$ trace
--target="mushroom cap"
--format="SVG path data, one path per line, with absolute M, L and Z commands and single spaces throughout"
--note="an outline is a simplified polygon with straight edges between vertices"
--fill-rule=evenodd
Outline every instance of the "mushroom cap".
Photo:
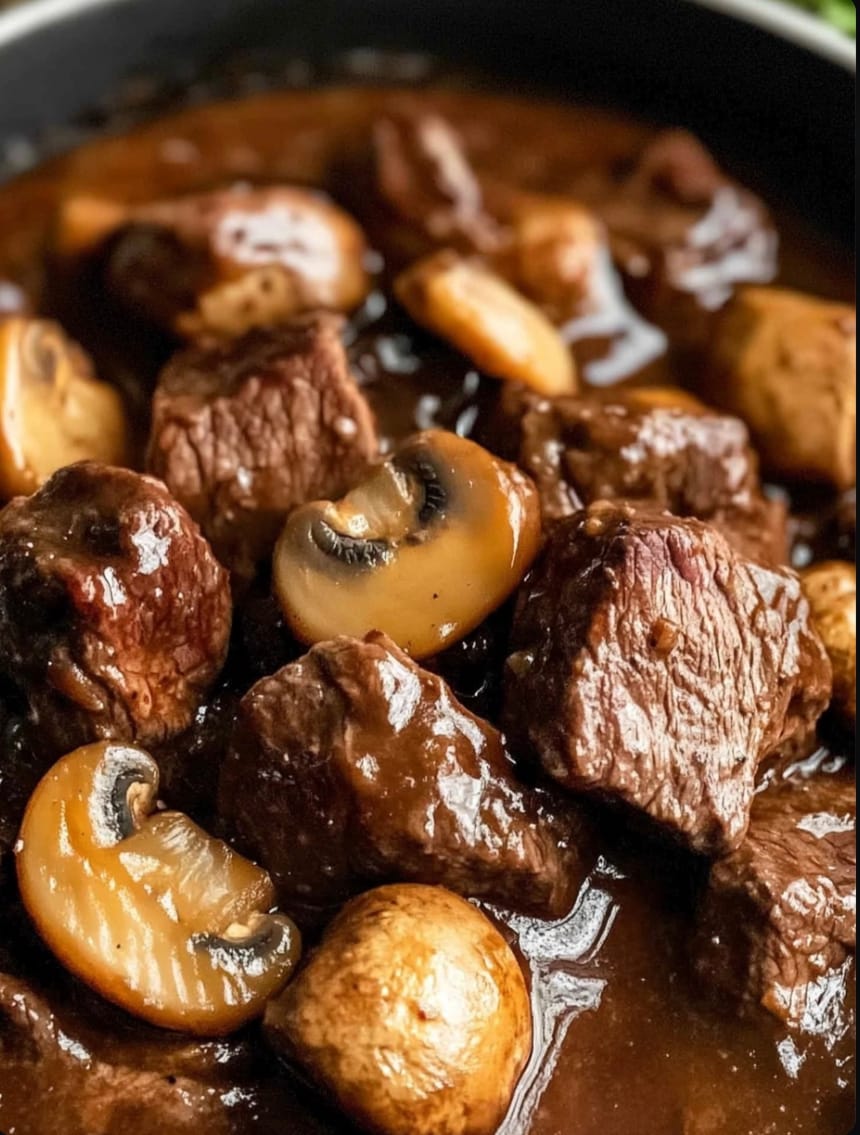
M 265 1022 L 270 1040 L 327 1089 L 350 1116 L 379 1135 L 489 1135 L 502 1119 L 531 1048 L 530 1002 L 523 974 L 509 946 L 489 920 L 469 903 L 441 887 L 401 884 L 378 888 L 351 901 L 331 925 L 320 946 L 293 984 L 267 1008 Z
M 60 467 L 88 458 L 121 465 L 128 455 L 129 431 L 121 395 L 115 388 L 96 379 L 89 356 L 52 321 L 15 316 L 0 323 L 0 499 L 32 493 Z
M 282 988 L 298 959 L 299 933 L 284 916 L 268 914 L 275 896 L 269 875 L 206 833 L 181 813 L 153 810 L 158 787 L 158 768 L 145 750 L 104 741 L 81 748 L 63 757 L 43 778 L 28 803 L 16 848 L 18 880 L 24 905 L 44 940 L 66 967 L 108 999 L 151 1023 L 204 1035 L 227 1033 L 261 1012 L 266 998 Z
M 372 630 L 383 631 L 415 658 L 432 656 L 473 629 L 517 587 L 537 552 L 540 533 L 539 505 L 534 485 L 523 473 L 472 442 L 447 431 L 431 430 L 412 437 L 339 502 L 314 502 L 295 511 L 288 519 L 274 552 L 274 589 L 291 628 L 299 639 L 310 644 L 342 634 L 360 638 Z
M 833 668 L 833 701 L 852 727 L 856 721 L 856 566 L 846 561 L 833 560 L 816 563 L 801 573 L 802 587 L 810 605 L 814 622 L 824 643 Z

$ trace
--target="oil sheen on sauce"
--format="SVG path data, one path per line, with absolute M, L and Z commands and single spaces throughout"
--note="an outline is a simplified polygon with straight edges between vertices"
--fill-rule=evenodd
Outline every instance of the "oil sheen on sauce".
M 569 916 L 551 924 L 492 909 L 521 955 L 532 993 L 536 1045 L 499 1135 L 844 1135 L 853 1118 L 853 971 L 836 974 L 827 1017 L 805 1034 L 790 1034 L 768 1018 L 745 1022 L 694 985 L 688 964 L 691 913 L 703 866 L 607 827 L 605 842 Z M 132 203 L 238 181 L 287 181 L 324 187 L 363 221 L 364 169 L 371 124 L 381 113 L 407 103 L 441 111 L 461 130 L 480 169 L 528 188 L 586 193 L 597 175 L 623 161 L 649 136 L 650 129 L 627 118 L 588 109 L 446 91 L 414 93 L 364 88 L 263 94 L 234 103 L 189 108 L 126 136 L 97 140 L 0 190 L 0 310 L 17 306 L 25 293 L 38 309 L 54 313 L 94 354 L 101 372 L 121 386 L 139 413 L 144 435 L 149 390 L 170 346 L 147 332 L 131 333 L 89 294 L 67 288 L 44 270 L 42 254 L 59 202 L 75 194 L 94 194 Z M 367 390 L 388 441 L 439 424 L 465 435 L 476 432 L 493 398 L 493 384 L 462 359 L 414 327 L 377 290 L 353 319 L 346 335 L 351 361 Z M 61 1056 L 45 1056 L 37 1080 L 29 1063 L 4 1054 L 0 1028 L 0 1130 L 27 1135 L 46 1133 L 63 1109 L 63 1098 L 46 1099 L 43 1085 L 78 1068 L 81 1093 L 106 1051 L 129 1049 L 129 1062 L 141 1068 L 164 1052 L 165 1069 L 176 1066 L 178 1042 L 135 1027 L 73 988 L 36 950 L 47 1003 L 62 1007 Z M 199 1131 L 243 1135 L 247 1132 L 335 1135 L 353 1130 L 308 1091 L 278 1071 L 253 1030 L 212 1050 L 205 1108 L 179 1074 L 166 1070 L 163 1089 L 178 1092 L 176 1132 L 200 1106 Z M 602 292 L 601 318 L 575 320 L 564 328 L 588 383 L 602 387 L 623 380 L 671 380 L 665 332 L 636 313 L 608 263 L 595 279 Z M 851 296 L 848 257 L 794 221 L 780 225 L 782 279 L 823 295 Z M 133 1131 L 149 1132 L 145 1107 L 129 1113 Z M 15 924 L 22 917 L 13 904 L 3 915 Z

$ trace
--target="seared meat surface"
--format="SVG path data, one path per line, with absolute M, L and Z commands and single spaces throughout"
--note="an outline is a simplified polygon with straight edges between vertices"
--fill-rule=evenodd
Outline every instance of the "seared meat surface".
M 856 948 L 856 791 L 850 775 L 796 777 L 759 792 L 753 804 L 748 832 L 737 850 L 714 864 L 700 915 L 697 969 L 706 986 L 737 998 L 749 1008 L 762 1007 L 788 1025 L 815 1032 L 824 1027 L 830 1003 Z
M 564 914 L 577 884 L 584 827 L 572 810 L 557 807 L 545 792 L 520 786 L 498 731 L 460 706 L 442 679 L 420 668 L 383 635 L 371 634 L 363 641 L 342 637 L 313 648 L 307 655 L 254 685 L 241 703 L 239 731 L 221 777 L 221 811 L 238 840 L 272 873 L 282 902 L 335 903 L 375 881 L 405 880 L 439 883 L 459 892 L 548 916 Z
M 679 515 L 696 517 L 716 525 L 738 550 L 777 564 L 785 561 L 787 554 L 786 513 L 783 501 L 770 501 L 762 495 L 757 459 L 743 421 L 683 402 L 680 392 L 677 405 L 645 405 L 639 390 L 615 396 L 544 399 L 518 392 L 507 397 L 501 429 L 502 444 L 534 480 L 540 490 L 544 523 L 560 519 L 595 501 L 616 498 L 646 501 Z
M 174 357 L 162 374 L 153 399 L 153 422 L 147 464 L 198 522 L 222 562 L 241 576 L 252 576 L 259 562 L 270 555 L 286 514 L 295 506 L 320 497 L 338 496 L 358 480 L 379 450 L 372 415 L 350 372 L 340 337 L 340 319 L 324 313 L 271 330 L 254 330 L 226 346 L 192 347 Z
M 419 86 L 278 91 L 187 108 L 125 136 L 102 138 L 0 188 L 0 790 L 0 1134 L 13 1135 L 569 1135 L 844 1135 L 854 1120 L 855 860 L 852 740 L 856 662 L 854 293 L 840 249 L 766 206 L 693 137 L 588 108 Z M 397 83 L 421 61 L 398 59 Z
M 56 755 L 90 739 L 107 738 L 156 742 L 184 730 L 215 679 L 225 658 L 232 609 L 227 576 L 193 521 L 159 481 L 124 469 L 82 463 L 61 469 L 34 496 L 14 499 L 0 514 L 0 671 L 24 692 L 44 740 L 50 742 Z
M 515 615 L 508 665 L 504 721 L 512 739 L 534 754 L 550 775 L 573 790 L 596 792 L 637 808 L 696 851 L 721 855 L 737 847 L 747 827 L 757 764 L 768 752 L 818 719 L 830 698 L 831 670 L 794 573 L 768 569 L 737 555 L 717 531 L 699 522 L 621 503 L 597 503 L 554 526 L 541 559 L 522 590 Z
M 316 308 L 347 312 L 361 303 L 370 285 L 364 262 L 367 251 L 362 231 L 353 219 L 322 195 L 294 186 L 235 187 L 145 204 L 117 217 L 117 231 L 110 234 L 105 275 L 107 286 L 128 308 L 184 338 L 235 337 L 252 328 L 275 325 Z
M 776 274 L 778 238 L 767 210 L 759 198 L 727 177 L 698 139 L 681 130 L 664 130 L 645 146 L 632 165 L 608 191 L 605 187 L 596 206 L 611 232 L 613 251 L 635 305 L 666 330 L 678 346 L 701 346 L 707 339 L 710 313 L 722 306 L 740 284 L 771 281 Z

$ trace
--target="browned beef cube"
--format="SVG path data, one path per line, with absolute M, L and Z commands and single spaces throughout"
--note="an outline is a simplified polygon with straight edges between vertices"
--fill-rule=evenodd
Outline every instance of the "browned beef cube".
M 269 556 L 287 512 L 311 499 L 338 497 L 359 479 L 379 450 L 373 417 L 348 368 L 336 316 L 319 315 L 271 331 L 253 331 L 227 346 L 192 347 L 174 357 L 162 374 L 153 401 L 153 420 L 147 463 L 200 524 L 222 562 L 241 575 L 250 575 L 259 561 Z
M 745 502 L 758 488 L 757 462 L 744 424 L 738 419 L 714 413 L 671 407 L 644 407 L 621 394 L 611 399 L 567 397 L 532 401 L 522 416 L 519 462 L 540 487 L 544 514 L 553 520 L 571 514 L 584 504 L 608 498 L 647 499 L 680 515 L 708 516 L 716 510 Z
M 363 641 L 341 637 L 314 647 L 307 655 L 256 684 L 241 702 L 241 725 L 221 778 L 221 810 L 236 837 L 273 875 L 282 902 L 322 906 L 339 901 L 372 882 L 405 880 L 443 884 L 458 892 L 549 915 L 562 913 L 570 903 L 578 877 L 577 826 L 550 813 L 544 793 L 517 784 L 499 732 L 460 706 L 442 679 L 420 668 L 383 635 L 373 632 Z
M 113 222 L 120 226 L 111 238 L 106 259 L 106 277 L 109 290 L 133 310 L 185 338 L 234 338 L 252 328 L 276 325 L 315 308 L 347 312 L 359 305 L 371 286 L 364 262 L 367 250 L 364 234 L 355 221 L 321 194 L 291 186 L 230 188 L 137 206 Z
M 121 1131 L 140 1135 L 230 1135 L 238 1129 L 254 1129 L 264 1095 L 254 1071 L 252 1048 L 247 1034 L 205 1041 L 157 1029 L 129 1018 L 54 966 L 43 965 L 40 944 L 24 939 L 10 958 L 0 946 L 0 1060 L 3 1087 L 0 1115 L 4 1130 L 40 1135 L 118 1135 Z M 320 1135 L 321 1128 L 293 1098 L 285 1080 L 283 1089 L 273 1086 L 270 1102 L 281 1126 L 292 1135 Z M 4 944 L 25 916 L 18 908 L 3 908 L 12 925 L 4 922 Z
M 766 209 L 757 197 L 728 178 L 697 139 L 681 130 L 668 130 L 657 135 L 643 150 L 633 168 L 613 189 L 603 190 L 595 205 L 609 227 L 613 240 L 613 249 L 635 306 L 666 329 L 677 342 L 700 346 L 708 335 L 710 314 L 724 304 L 741 283 L 770 281 L 776 273 L 777 237 Z
M 695 516 L 717 526 L 740 552 L 778 564 L 787 558 L 786 510 L 783 502 L 767 500 L 761 493 L 757 457 L 750 445 L 747 429 L 739 419 L 708 410 L 679 390 L 676 405 L 646 404 L 649 388 L 603 397 L 540 399 L 530 395 L 507 395 L 504 407 L 506 444 L 514 448 L 516 460 L 540 488 L 543 520 L 553 522 L 596 500 L 619 498 L 649 501 L 680 516 Z
M 445 119 L 437 115 L 404 113 L 379 119 L 375 127 L 373 137 L 377 185 L 388 212 L 385 238 L 403 258 L 412 259 L 438 246 L 455 247 L 464 252 L 491 251 L 498 245 L 500 235 L 497 223 L 485 208 L 482 187 L 467 158 L 459 135 Z
M 34 496 L 14 499 L 0 514 L 0 670 L 26 694 L 41 731 L 63 750 L 93 739 L 111 738 L 155 743 L 184 729 L 221 668 L 229 639 L 231 607 L 228 579 L 192 520 L 158 480 L 126 470 L 87 462 L 60 469 Z
M 810 625 L 808 606 L 793 571 L 767 569 L 736 554 L 716 530 L 698 521 L 619 503 L 599 502 L 554 526 L 540 560 L 521 591 L 515 615 L 506 686 L 505 720 L 510 738 L 538 756 L 546 771 L 570 789 L 594 792 L 638 809 L 697 851 L 719 855 L 737 847 L 746 829 L 757 764 L 767 753 L 818 718 L 829 701 L 831 671 L 822 643 Z
M 735 852 L 713 865 L 708 888 L 700 913 L 698 971 L 709 987 L 738 998 L 748 1009 L 759 1005 L 790 1026 L 820 1031 L 821 1019 L 840 976 L 839 971 L 854 952 L 856 940 L 856 809 L 854 780 L 844 771 L 838 774 L 797 777 L 768 788 L 755 796 L 747 836 Z

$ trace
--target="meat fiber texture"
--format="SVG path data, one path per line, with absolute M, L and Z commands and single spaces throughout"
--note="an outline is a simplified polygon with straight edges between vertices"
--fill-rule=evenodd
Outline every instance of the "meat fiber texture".
M 419 667 L 383 635 L 374 633 L 363 640 L 341 637 L 314 647 L 307 655 L 253 686 L 240 705 L 241 726 L 221 777 L 221 810 L 236 837 L 273 875 L 282 902 L 323 905 L 340 901 L 375 881 L 411 881 L 442 884 L 461 893 L 548 915 L 565 913 L 575 892 L 584 826 L 572 807 L 557 809 L 547 793 L 518 784 L 498 731 L 460 706 L 442 679 Z
M 825 1031 L 832 1002 L 844 980 L 844 969 L 856 949 L 856 802 L 853 778 L 843 773 L 800 778 L 766 789 L 755 798 L 748 833 L 738 849 L 712 867 L 708 890 L 700 913 L 698 971 L 709 986 L 737 997 L 748 1009 L 759 1005 L 790 1026 L 813 1032 Z
M 174 358 L 164 370 L 153 398 L 153 421 L 148 453 L 148 468 L 163 480 L 201 526 L 222 562 L 240 575 L 252 575 L 258 562 L 269 557 L 285 517 L 293 507 L 314 499 L 338 497 L 360 479 L 379 447 L 372 413 L 350 373 L 340 337 L 340 319 L 320 314 L 271 330 L 251 332 L 227 346 L 191 347 Z
M 832 671 L 793 571 L 770 570 L 736 554 L 717 530 L 698 521 L 616 502 L 598 502 L 555 526 L 542 555 L 522 589 L 516 610 L 506 677 L 504 724 L 514 749 L 533 754 L 552 777 L 574 791 L 595 793 L 636 809 L 695 851 L 719 856 L 736 848 L 746 833 L 757 765 L 767 753 L 815 721 L 828 704 Z
M 34 496 L 14 499 L 0 514 L 0 670 L 25 696 L 44 745 L 58 754 L 100 737 L 155 744 L 185 729 L 220 672 L 228 645 L 232 609 L 228 578 L 192 519 L 159 480 L 130 471 L 86 462 L 61 469 Z

